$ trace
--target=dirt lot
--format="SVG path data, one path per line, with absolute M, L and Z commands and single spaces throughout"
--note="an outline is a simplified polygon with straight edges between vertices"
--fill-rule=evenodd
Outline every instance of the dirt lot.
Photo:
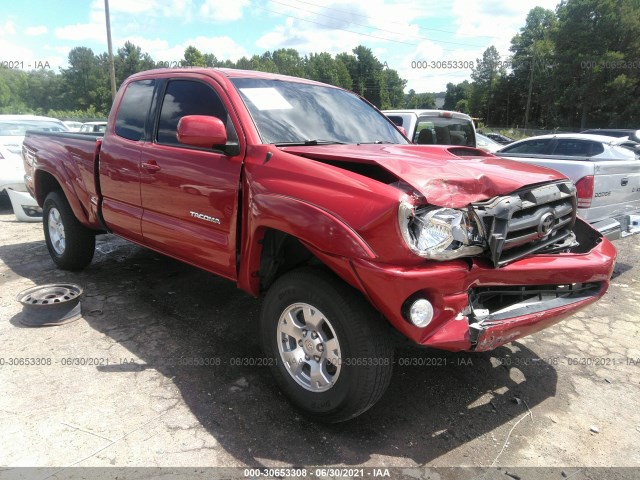
M 350 423 L 329 426 L 311 423 L 296 412 L 276 389 L 267 369 L 260 365 L 256 322 L 260 303 L 224 280 L 110 236 L 99 237 L 98 249 L 91 267 L 80 273 L 57 271 L 47 252 L 40 224 L 16 223 L 6 199 L 0 206 L 0 467 L 33 466 L 265 466 L 316 465 L 382 467 L 458 466 L 558 467 L 640 466 L 640 267 L 640 236 L 616 242 L 620 254 L 612 287 L 602 301 L 555 327 L 486 354 L 451 354 L 408 348 L 398 350 L 392 384 L 381 401 L 367 413 Z M 84 287 L 81 320 L 59 327 L 25 328 L 20 324 L 21 306 L 15 300 L 16 294 L 32 285 L 69 281 Z M 17 359 L 35 359 L 40 365 L 10 365 Z

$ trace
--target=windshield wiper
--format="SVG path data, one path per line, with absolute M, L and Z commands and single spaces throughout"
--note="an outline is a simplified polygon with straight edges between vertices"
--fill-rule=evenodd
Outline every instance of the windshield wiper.
M 332 140 L 308 139 L 310 140 L 306 140 L 298 142 L 280 142 L 273 144 L 278 147 L 283 146 L 307 146 L 324 145 L 339 144 L 343 145 L 346 143 Z
M 358 145 L 375 144 L 397 144 L 397 143 L 384 140 L 374 140 L 376 141 L 368 142 L 358 142 Z

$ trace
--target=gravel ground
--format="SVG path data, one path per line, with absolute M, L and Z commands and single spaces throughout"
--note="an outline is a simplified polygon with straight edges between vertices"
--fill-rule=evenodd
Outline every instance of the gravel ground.
M 640 345 L 639 340 L 640 236 L 615 242 L 620 254 L 611 289 L 601 301 L 555 327 L 484 354 L 451 354 L 411 348 L 399 349 L 390 389 L 373 409 L 347 424 L 318 425 L 297 414 L 278 391 L 260 360 L 256 323 L 260 304 L 229 282 L 111 236 L 99 237 L 96 256 L 89 268 L 79 273 L 57 271 L 45 248 L 41 224 L 16 223 L 6 198 L 0 201 L 0 467 L 38 466 L 265 467 L 303 466 L 398 467 L 632 467 L 640 467 Z M 59 327 L 23 328 L 17 293 L 31 286 L 54 282 L 72 282 L 83 286 L 82 319 Z M 9 365 L 14 359 L 27 359 L 28 365 Z

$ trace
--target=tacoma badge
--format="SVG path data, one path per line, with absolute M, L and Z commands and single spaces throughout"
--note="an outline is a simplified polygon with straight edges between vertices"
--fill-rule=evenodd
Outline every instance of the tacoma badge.
M 220 220 L 218 218 L 212 217 L 207 215 L 192 211 L 190 211 L 191 216 L 206 221 L 217 224 L 220 224 Z

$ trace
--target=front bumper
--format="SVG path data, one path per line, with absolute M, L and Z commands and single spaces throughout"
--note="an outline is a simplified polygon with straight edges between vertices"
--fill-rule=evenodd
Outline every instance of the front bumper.
M 580 220 L 581 225 L 576 231 L 581 246 L 571 253 L 530 255 L 501 268 L 493 268 L 486 260 L 478 259 L 426 263 L 420 267 L 398 267 L 361 260 L 353 260 L 353 268 L 372 303 L 406 337 L 418 344 L 451 351 L 482 351 L 489 350 L 552 325 L 599 299 L 606 292 L 615 262 L 616 250 L 610 242 Z M 471 300 L 476 290 L 494 287 L 544 287 L 546 291 L 554 287 L 560 291 L 583 284 L 590 286 L 582 294 L 565 296 L 560 302 L 541 296 L 539 302 L 527 302 L 506 308 L 499 314 L 478 315 Z M 425 328 L 418 328 L 404 318 L 402 313 L 407 300 L 424 297 L 432 303 L 434 310 L 433 321 Z M 526 303 L 535 303 L 534 308 Z

